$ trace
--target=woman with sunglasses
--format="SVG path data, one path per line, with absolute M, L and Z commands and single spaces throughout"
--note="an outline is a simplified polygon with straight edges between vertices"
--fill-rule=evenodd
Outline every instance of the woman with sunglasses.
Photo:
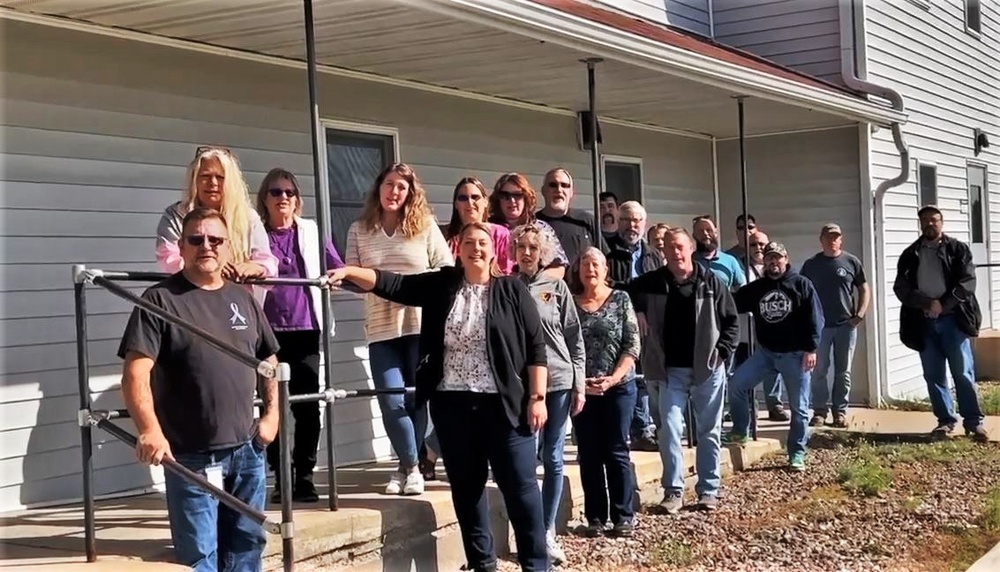
M 535 225 L 554 245 L 553 258 L 544 271 L 547 276 L 561 280 L 565 274 L 565 269 L 570 263 L 554 229 L 546 222 L 536 219 L 536 193 L 524 176 L 514 171 L 501 176 L 496 182 L 492 194 L 489 198 L 489 222 L 503 226 L 510 230 L 523 225 Z
M 183 217 L 195 207 L 204 207 L 218 210 L 226 220 L 230 233 L 231 260 L 223 270 L 223 277 L 239 282 L 248 278 L 277 276 L 277 260 L 271 251 L 266 232 L 260 216 L 250 205 L 248 187 L 235 155 L 229 149 L 203 146 L 198 148 L 187 170 L 186 198 L 167 207 L 157 227 L 156 257 L 160 267 L 166 272 L 175 273 L 182 269 L 184 263 L 177 244 L 181 236 Z M 252 290 L 257 301 L 263 305 L 266 289 L 254 285 Z
M 320 275 L 320 236 L 315 222 L 302 217 L 302 201 L 300 188 L 294 174 L 282 168 L 274 168 L 264 177 L 257 194 L 257 211 L 265 223 L 271 251 L 278 260 L 278 276 L 284 278 L 314 278 Z M 320 389 L 319 375 L 322 310 L 320 289 L 303 286 L 272 286 L 266 295 L 263 310 L 279 342 L 278 360 L 291 366 L 290 391 L 292 395 L 318 393 Z M 295 424 L 292 456 L 293 500 L 300 502 L 317 502 L 318 496 L 313 479 L 321 427 L 319 402 L 312 401 L 290 405 Z M 330 239 L 323 239 L 323 251 L 328 269 L 342 268 L 344 264 Z M 278 441 L 274 440 L 267 450 L 267 460 L 276 477 L 280 474 Z M 280 483 L 276 481 L 271 501 L 280 504 Z M 333 333 L 333 317 L 330 316 L 329 331 Z
M 509 255 L 509 242 L 510 236 L 508 227 L 487 222 L 490 201 L 488 192 L 482 182 L 473 177 L 464 177 L 457 183 L 453 192 L 453 208 L 449 224 L 442 229 L 454 256 L 458 257 L 460 247 L 458 237 L 461 230 L 467 225 L 473 223 L 485 223 L 489 229 L 492 240 L 498 268 L 505 274 L 511 274 L 514 262 Z

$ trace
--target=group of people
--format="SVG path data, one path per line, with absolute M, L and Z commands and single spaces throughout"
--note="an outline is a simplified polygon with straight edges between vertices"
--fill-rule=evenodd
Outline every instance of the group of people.
M 769 240 L 752 217 L 737 220 L 737 246 L 720 252 L 718 230 L 711 216 L 696 217 L 689 229 L 648 223 L 643 205 L 602 194 L 600 233 L 591 214 L 571 207 L 576 190 L 570 172 L 557 167 L 544 175 L 540 194 L 517 172 L 501 176 L 490 191 L 478 178 L 462 178 L 453 190 L 451 219 L 439 227 L 414 169 L 399 162 L 382 170 L 365 196 L 362 212 L 348 230 L 343 256 L 302 212 L 302 192 L 293 173 L 274 168 L 262 180 L 254 209 L 237 158 L 228 148 L 200 147 L 189 167 L 184 198 L 166 209 L 157 230 L 156 258 L 171 277 L 145 291 L 144 298 L 258 357 L 291 364 L 291 393 L 317 393 L 323 317 L 316 288 L 244 284 L 253 277 L 318 277 L 323 255 L 330 284 L 364 293 L 364 320 L 372 378 L 376 389 L 416 388 L 414 393 L 379 395 L 382 422 L 399 464 L 383 491 L 390 495 L 420 495 L 443 460 L 470 570 L 495 570 L 497 565 L 485 491 L 491 472 L 510 515 L 522 570 L 541 571 L 566 559 L 554 533 L 562 494 L 564 448 L 571 419 L 584 491 L 584 535 L 631 536 L 636 522 L 629 448 L 658 450 L 663 460 L 663 509 L 674 514 L 683 506 L 684 469 L 681 435 L 690 403 L 697 441 L 697 509 L 714 510 L 718 502 L 722 421 L 727 389 L 733 428 L 724 440 L 738 444 L 748 439 L 750 391 L 764 381 L 771 418 L 789 419 L 780 402 L 783 384 L 790 401 L 789 467 L 803 471 L 808 425 L 822 426 L 830 409 L 827 376 L 833 365 L 832 424 L 844 426 L 856 329 L 866 313 L 870 296 L 860 260 L 842 250 L 842 228 L 831 223 L 820 230 L 821 252 L 793 272 L 785 246 Z M 267 465 L 278 475 L 276 385 L 184 331 L 136 308 L 120 345 L 125 401 L 139 432 L 137 455 L 146 464 L 173 458 L 257 509 L 264 509 Z M 940 212 L 923 210 L 924 236 L 901 260 L 896 290 L 904 304 L 904 336 L 919 344 L 942 433 L 957 423 L 939 361 L 949 360 L 959 388 L 959 406 L 968 432 L 983 435 L 972 375 L 968 348 L 969 306 L 975 302 L 967 246 L 941 233 Z M 203 490 L 167 473 L 167 505 L 177 560 L 199 571 L 259 569 L 265 538 L 260 526 L 220 504 Z M 293 493 L 296 502 L 318 501 L 313 477 L 320 426 L 318 402 L 294 404 Z M 255 394 L 264 400 L 258 417 L 253 412 Z M 538 462 L 545 468 L 541 488 L 535 476 Z

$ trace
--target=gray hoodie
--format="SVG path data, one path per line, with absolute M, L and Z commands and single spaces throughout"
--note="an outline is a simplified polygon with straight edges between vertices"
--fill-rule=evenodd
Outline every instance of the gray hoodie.
M 551 278 L 541 272 L 532 277 L 522 276 L 528 286 L 529 291 L 538 308 L 547 351 L 548 369 L 548 381 L 547 392 L 574 389 L 582 393 L 585 389 L 585 350 L 579 318 L 572 297 L 564 280 Z

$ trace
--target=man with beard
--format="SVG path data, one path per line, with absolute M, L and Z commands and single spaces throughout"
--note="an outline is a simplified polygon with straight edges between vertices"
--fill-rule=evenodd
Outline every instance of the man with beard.
M 542 190 L 545 206 L 537 213 L 536 218 L 549 224 L 554 230 L 567 256 L 568 263 L 573 264 L 582 252 L 593 246 L 607 253 L 607 246 L 601 235 L 593 236 L 594 228 L 594 219 L 589 212 L 571 208 L 571 202 L 576 193 L 572 177 L 566 169 L 556 168 L 549 171 L 544 177 Z
M 946 362 L 953 376 L 959 411 L 966 433 L 978 441 L 988 441 L 988 436 L 983 426 L 983 414 L 980 406 L 974 374 L 973 358 L 969 338 L 978 336 L 982 318 L 976 295 L 976 270 L 969 247 L 964 243 L 943 233 L 943 219 L 941 211 L 936 206 L 925 206 L 918 211 L 923 236 L 901 253 L 893 290 L 902 304 L 900 312 L 900 338 L 905 345 L 919 353 L 933 411 L 939 422 L 931 434 L 942 439 L 955 429 L 957 419 L 946 377 Z
M 619 225 L 618 221 L 619 209 L 618 197 L 612 192 L 602 192 L 599 196 L 600 217 L 602 234 L 603 238 L 607 241 L 617 235 Z
M 764 249 L 765 276 L 741 288 L 734 296 L 739 313 L 753 312 L 758 344 L 755 353 L 735 371 L 731 384 L 730 409 L 733 422 L 732 432 L 727 436 L 727 442 L 735 444 L 747 443 L 750 421 L 749 394 L 766 375 L 782 374 L 787 389 L 792 413 L 787 445 L 789 468 L 794 471 L 805 471 L 805 450 L 808 439 L 807 428 L 810 393 L 810 374 L 816 363 L 816 353 L 824 323 L 819 297 L 810 281 L 789 268 L 787 251 L 781 243 L 771 242 Z
M 726 363 L 734 350 L 738 339 L 739 319 L 731 294 L 716 274 L 693 262 L 694 242 L 686 230 L 676 227 L 666 232 L 665 245 L 666 266 L 637 278 L 623 288 L 640 298 L 659 300 L 658 311 L 652 305 L 642 308 L 651 314 L 662 314 L 661 321 L 670 325 L 659 332 L 659 347 L 666 375 L 659 388 L 660 408 L 663 421 L 659 448 L 663 464 L 664 498 L 659 507 L 674 515 L 681 509 L 685 481 L 684 460 L 681 438 L 684 416 L 689 400 L 693 410 L 698 440 L 695 466 L 698 479 L 696 486 L 698 509 L 715 510 L 721 478 L 720 460 L 723 395 L 726 377 Z
M 643 240 L 647 218 L 646 209 L 637 201 L 627 201 L 621 205 L 618 215 L 619 231 L 608 240 L 609 251 L 607 258 L 610 279 L 617 284 L 625 284 L 641 275 L 662 267 L 661 253 L 653 249 Z M 631 446 L 633 450 L 650 451 L 657 451 L 656 436 L 656 427 L 650 414 L 650 403 L 647 385 L 659 381 L 647 377 L 645 382 L 637 385 L 637 398 L 630 426 Z M 640 333 L 645 335 L 649 328 L 640 326 Z M 645 374 L 640 357 L 639 372 Z M 640 303 L 633 297 L 633 304 Z
M 733 256 L 719 250 L 719 235 L 718 230 L 710 215 L 703 215 L 693 219 L 693 233 L 697 248 L 694 259 L 705 268 L 714 272 L 732 292 L 746 284 L 745 272 L 737 259 Z

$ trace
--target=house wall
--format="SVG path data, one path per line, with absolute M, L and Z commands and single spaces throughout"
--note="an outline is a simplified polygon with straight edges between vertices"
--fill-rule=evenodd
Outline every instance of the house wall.
M 612 8 L 638 17 L 645 20 L 675 27 L 708 37 L 712 37 L 711 24 L 711 4 L 719 0 L 589 0 L 594 4 Z
M 1000 145 L 995 144 L 977 157 L 973 156 L 973 128 L 982 128 L 994 142 L 1000 138 L 1000 15 L 1000 6 L 993 2 L 982 2 L 983 32 L 980 38 L 965 32 L 963 1 L 927 2 L 874 0 L 865 3 L 864 18 L 868 79 L 900 91 L 910 117 L 903 130 L 913 161 L 907 183 L 890 191 L 885 198 L 886 274 L 882 285 L 886 298 L 887 389 L 890 397 L 926 396 L 919 356 L 900 344 L 898 334 L 899 303 L 890 290 L 899 253 L 919 236 L 916 212 L 918 206 L 917 161 L 937 164 L 938 204 L 944 215 L 946 232 L 964 241 L 970 240 L 967 164 L 974 161 L 988 168 L 990 240 L 977 262 L 1000 263 Z M 888 130 L 880 130 L 871 137 L 871 167 L 872 187 L 899 174 L 899 159 Z M 1000 269 L 980 270 L 979 279 L 990 283 L 979 300 L 987 316 L 983 327 L 1000 327 Z
M 840 84 L 839 17 L 838 0 L 712 0 L 715 38 L 719 42 L 743 49 L 808 74 Z
M 280 165 L 296 173 L 307 197 L 314 193 L 305 71 L 24 23 L 4 21 L 2 199 L 0 308 L 0 510 L 81 497 L 71 265 L 78 262 L 105 269 L 154 270 L 153 234 L 163 207 L 180 199 L 185 170 L 197 144 L 227 145 L 239 156 L 253 192 L 268 169 Z M 416 167 L 440 219 L 448 216 L 453 182 L 470 173 L 491 184 L 501 173 L 522 171 L 537 185 L 547 169 L 560 164 L 574 173 L 581 208 L 592 205 L 589 155 L 577 149 L 574 118 L 322 74 L 318 87 L 322 118 L 397 128 L 400 158 Z M 714 208 L 710 142 L 614 126 L 603 127 L 606 153 L 642 158 L 645 202 L 652 220 L 679 224 Z M 131 306 L 94 287 L 88 291 L 90 382 L 96 409 L 119 408 L 120 361 L 114 356 Z M 348 463 L 386 457 L 391 453 L 374 400 L 355 399 L 336 403 L 337 460 Z M 334 304 L 338 325 L 332 358 L 339 388 L 371 387 L 365 360 L 361 302 L 351 294 L 337 293 Z M 160 484 L 163 473 L 137 465 L 130 450 L 99 431 L 95 435 L 95 489 L 100 495 Z
M 772 240 L 783 243 L 788 250 L 791 264 L 798 270 L 804 261 L 820 251 L 819 231 L 828 221 L 840 224 L 844 232 L 844 249 L 856 255 L 870 272 L 871 265 L 864 255 L 862 212 L 860 184 L 860 161 L 857 126 L 813 132 L 750 138 L 746 140 L 748 212 L 755 216 L 758 225 Z M 739 145 L 736 139 L 718 142 L 718 157 L 721 231 L 726 249 L 736 244 L 735 217 L 742 213 Z M 868 398 L 868 368 L 864 358 L 868 336 L 866 327 L 861 325 L 853 363 L 851 403 L 864 403 Z

